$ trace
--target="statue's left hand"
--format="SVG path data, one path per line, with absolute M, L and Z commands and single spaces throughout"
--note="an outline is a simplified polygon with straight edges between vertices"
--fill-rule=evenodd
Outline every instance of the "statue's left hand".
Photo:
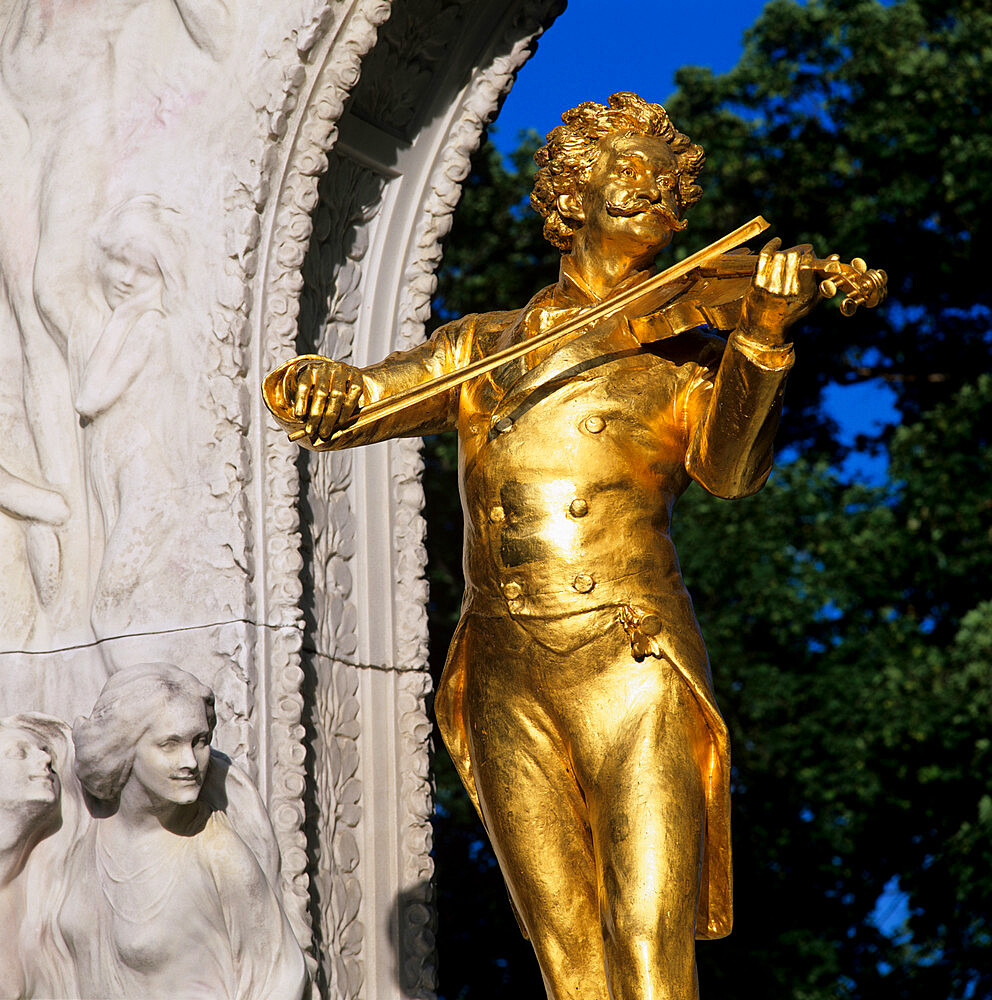
M 783 346 L 787 342 L 786 332 L 790 326 L 809 313 L 820 298 L 816 274 L 809 264 L 815 257 L 811 246 L 805 245 L 779 252 L 780 240 L 774 239 L 767 244 L 761 252 L 751 288 L 747 292 L 743 306 L 740 328 L 742 334 L 753 342 L 772 348 Z

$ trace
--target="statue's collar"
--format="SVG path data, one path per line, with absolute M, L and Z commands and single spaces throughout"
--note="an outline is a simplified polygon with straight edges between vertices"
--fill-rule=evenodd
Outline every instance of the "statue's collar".
M 553 291 L 552 305 L 557 308 L 564 308 L 595 305 L 604 300 L 589 287 L 582 277 L 568 255 L 563 255 L 561 259 L 559 280 Z M 651 274 L 649 270 L 635 272 L 608 292 L 610 296 L 632 287 L 648 279 Z

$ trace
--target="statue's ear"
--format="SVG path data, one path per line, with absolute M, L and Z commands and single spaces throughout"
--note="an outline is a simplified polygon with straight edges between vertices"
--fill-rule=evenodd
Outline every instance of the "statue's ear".
M 573 193 L 559 195 L 556 200 L 556 207 L 560 215 L 575 222 L 584 223 L 585 218 L 581 203 L 581 199 Z

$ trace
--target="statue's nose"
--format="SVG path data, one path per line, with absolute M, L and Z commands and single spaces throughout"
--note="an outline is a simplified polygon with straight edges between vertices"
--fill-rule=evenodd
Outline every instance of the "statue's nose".
M 653 203 L 658 201 L 661 195 L 661 187 L 657 179 L 653 175 L 649 175 L 643 180 L 642 185 L 641 196 Z

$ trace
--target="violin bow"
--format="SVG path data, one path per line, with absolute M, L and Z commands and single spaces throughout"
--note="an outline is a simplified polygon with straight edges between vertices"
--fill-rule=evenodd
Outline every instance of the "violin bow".
M 733 250 L 767 229 L 770 224 L 760 215 L 720 239 L 647 280 L 608 298 L 581 314 L 541 333 L 451 372 L 422 383 L 402 393 L 382 399 L 358 411 L 352 420 L 338 428 L 326 439 L 322 439 L 323 444 L 333 443 L 344 435 L 359 430 L 527 354 L 542 346 L 596 323 L 651 295 L 665 285 L 681 279 L 710 259 Z M 297 441 L 307 436 L 305 430 L 301 428 L 288 434 L 291 441 Z

